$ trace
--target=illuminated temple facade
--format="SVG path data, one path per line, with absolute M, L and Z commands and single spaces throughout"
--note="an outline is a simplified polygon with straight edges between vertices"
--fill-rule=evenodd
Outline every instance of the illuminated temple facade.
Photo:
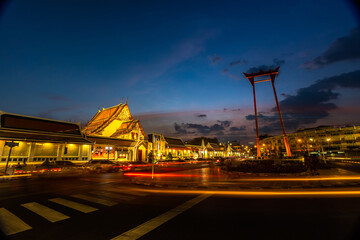
M 83 133 L 86 135 L 88 140 L 94 142 L 92 154 L 92 159 L 106 159 L 120 161 L 145 161 L 147 154 L 147 143 L 144 141 L 145 137 L 144 131 L 139 120 L 134 119 L 131 114 L 127 103 L 123 104 L 122 103 L 113 107 L 100 109 L 83 129 Z

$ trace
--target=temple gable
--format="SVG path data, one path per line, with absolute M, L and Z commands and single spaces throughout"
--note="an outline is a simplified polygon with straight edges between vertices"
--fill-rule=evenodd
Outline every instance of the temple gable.
M 141 138 L 143 139 L 145 135 L 139 120 L 134 120 L 127 104 L 121 104 L 105 109 L 100 110 L 89 122 L 83 129 L 86 135 L 93 136 L 100 136 L 117 138 L 128 139 L 136 139 Z

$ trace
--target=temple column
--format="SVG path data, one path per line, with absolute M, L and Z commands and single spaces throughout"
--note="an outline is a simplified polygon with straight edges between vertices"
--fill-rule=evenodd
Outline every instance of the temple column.
M 35 151 L 36 143 L 32 142 L 30 146 L 30 148 L 28 158 L 28 162 L 33 162 L 34 160 Z

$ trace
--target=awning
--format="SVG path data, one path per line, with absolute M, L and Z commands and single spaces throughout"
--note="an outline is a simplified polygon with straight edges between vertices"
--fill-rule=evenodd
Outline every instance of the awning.
M 104 145 L 110 145 L 118 147 L 132 147 L 132 146 L 135 142 L 136 141 L 124 139 L 110 138 L 102 137 L 88 136 L 87 139 L 95 144 Z
M 92 142 L 88 140 L 83 137 L 80 137 L 63 134 L 57 134 L 33 132 L 30 131 L 28 132 L 6 130 L 0 129 L 0 139 L 3 140 L 18 141 L 37 142 L 41 142 L 62 143 L 85 144 L 92 144 Z

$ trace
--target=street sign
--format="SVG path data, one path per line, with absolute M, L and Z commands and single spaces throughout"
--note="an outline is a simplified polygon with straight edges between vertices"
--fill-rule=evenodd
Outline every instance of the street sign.
M 5 142 L 5 145 L 11 147 L 11 148 L 14 147 L 19 146 L 19 143 L 11 142 Z

